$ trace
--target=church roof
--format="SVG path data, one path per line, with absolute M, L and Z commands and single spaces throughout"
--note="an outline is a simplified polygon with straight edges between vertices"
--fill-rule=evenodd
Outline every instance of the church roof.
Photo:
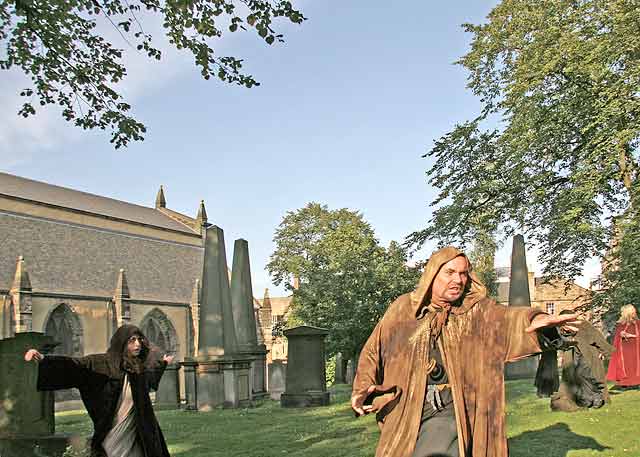
M 127 291 L 133 300 L 158 300 L 166 302 L 190 303 L 194 281 L 201 277 L 204 252 L 203 247 L 126 234 L 66 223 L 5 213 L 0 213 L 0 236 L 3 240 L 0 262 L 0 289 L 8 290 L 13 285 L 18 255 L 23 257 L 33 291 L 80 295 L 111 297 L 117 292 L 120 268 L 126 273 Z
M 200 234 L 194 228 L 184 223 L 179 222 L 174 218 L 157 209 L 143 206 L 50 184 L 0 172 L 0 195 L 27 200 L 53 206 L 125 221 L 191 234 Z

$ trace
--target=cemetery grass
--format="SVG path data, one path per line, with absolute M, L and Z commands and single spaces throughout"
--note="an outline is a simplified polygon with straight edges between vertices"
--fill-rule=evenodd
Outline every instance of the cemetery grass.
M 332 404 L 327 407 L 307 409 L 282 409 L 277 402 L 264 401 L 255 408 L 232 410 L 219 409 L 205 413 L 181 411 L 156 411 L 172 457 L 277 457 L 281 456 L 308 457 L 368 457 L 374 455 L 379 432 L 373 417 L 355 419 L 349 406 L 350 391 L 347 386 L 332 387 Z M 510 452 L 510 457 L 631 457 L 640 456 L 640 390 L 612 391 L 612 403 L 600 409 L 573 413 L 550 412 L 548 399 L 537 399 L 531 380 L 507 382 L 507 417 Z M 69 411 L 56 414 L 56 432 L 89 435 L 92 429 L 87 415 L 82 411 Z

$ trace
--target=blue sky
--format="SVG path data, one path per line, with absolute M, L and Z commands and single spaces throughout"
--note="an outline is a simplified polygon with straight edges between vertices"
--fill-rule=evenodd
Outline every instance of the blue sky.
M 222 39 L 215 50 L 244 58 L 246 70 L 262 83 L 251 90 L 203 80 L 187 55 L 166 47 L 162 62 L 149 61 L 119 43 L 128 53 L 129 74 L 121 88 L 139 119 L 149 127 L 145 141 L 115 152 L 104 133 L 80 131 L 60 120 L 57 112 L 48 110 L 29 120 L 16 117 L 20 99 L 14 94 L 23 86 L 20 74 L 3 72 L 0 82 L 0 157 L 2 171 L 152 207 L 159 184 L 164 184 L 168 207 L 195 216 L 200 198 L 205 200 L 209 220 L 224 229 L 230 263 L 234 239 L 242 237 L 249 241 L 255 294 L 261 296 L 266 286 L 279 294 L 283 289 L 272 286 L 264 267 L 273 249 L 272 237 L 284 214 L 314 201 L 361 211 L 383 243 L 401 239 L 424 226 L 430 215 L 429 201 L 436 195 L 424 178 L 430 161 L 421 157 L 434 141 L 458 123 L 476 115 L 480 103 L 466 88 L 466 72 L 452 63 L 466 52 L 471 37 L 460 28 L 463 22 L 482 23 L 495 1 L 404 2 L 314 1 L 296 2 L 308 19 L 303 25 L 280 26 L 287 43 L 269 47 L 255 36 L 235 34 Z M 499 253 L 497 264 L 508 265 L 509 246 Z M 145 27 L 157 34 L 160 30 L 152 18 L 146 18 Z M 534 250 L 528 261 L 536 268 Z M 593 262 L 587 275 L 597 268 Z

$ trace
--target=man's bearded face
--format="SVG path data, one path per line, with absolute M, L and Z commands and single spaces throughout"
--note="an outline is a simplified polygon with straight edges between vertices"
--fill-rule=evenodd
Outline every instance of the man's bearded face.
M 446 302 L 453 303 L 461 297 L 465 289 L 469 276 L 469 268 L 467 259 L 463 256 L 459 256 L 443 265 L 436 276 L 432 285 L 432 302 Z

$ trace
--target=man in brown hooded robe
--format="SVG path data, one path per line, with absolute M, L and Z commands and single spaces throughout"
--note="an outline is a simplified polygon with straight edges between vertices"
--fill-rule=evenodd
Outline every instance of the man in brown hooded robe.
M 504 364 L 543 351 L 558 335 L 555 326 L 571 323 L 576 316 L 553 317 L 537 309 L 500 306 L 486 296 L 486 290 L 473 273 L 467 257 L 459 250 L 447 246 L 432 255 L 415 290 L 398 298 L 391 304 L 362 349 L 353 386 L 352 406 L 357 415 L 375 412 L 381 432 L 376 457 L 425 457 L 429 456 L 476 457 L 508 457 L 505 421 Z
M 168 363 L 174 358 L 165 354 L 161 359 L 150 357 L 150 344 L 137 326 L 123 324 L 112 336 L 109 349 L 106 353 L 77 357 L 43 355 L 34 348 L 25 353 L 25 360 L 39 362 L 37 385 L 38 390 L 50 390 L 78 388 L 83 402 L 94 424 L 94 432 L 91 442 L 91 457 L 169 457 L 164 438 L 154 413 L 149 396 L 149 390 L 157 390 L 161 377 Z

